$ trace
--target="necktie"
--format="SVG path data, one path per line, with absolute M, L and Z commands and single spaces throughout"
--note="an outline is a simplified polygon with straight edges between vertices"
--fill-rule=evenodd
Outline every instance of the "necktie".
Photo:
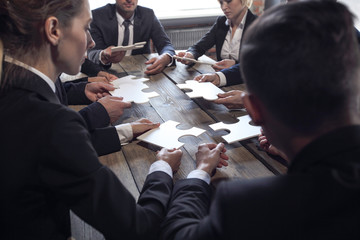
M 125 28 L 124 32 L 124 36 L 122 46 L 127 46 L 129 41 L 129 24 L 131 23 L 130 20 L 125 20 L 123 23 L 123 24 Z

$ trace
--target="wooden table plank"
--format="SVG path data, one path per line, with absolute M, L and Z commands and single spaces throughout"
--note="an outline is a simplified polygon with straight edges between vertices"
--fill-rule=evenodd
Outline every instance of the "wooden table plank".
M 282 174 L 286 173 L 287 169 L 287 164 L 285 160 L 278 156 L 271 156 L 259 148 L 259 144 L 257 138 L 253 138 L 248 141 L 243 141 L 242 144 L 259 160 L 266 166 L 275 174 Z M 230 123 L 234 123 L 238 120 L 235 118 L 242 116 L 247 115 L 246 110 L 229 110 L 223 106 L 219 107 L 212 103 L 203 99 L 195 99 L 196 103 L 200 106 L 214 119 L 218 122 Z M 206 73 L 211 73 L 215 72 L 211 66 L 203 64 L 195 64 L 192 68 L 197 72 L 201 74 Z M 233 90 L 238 90 L 245 91 L 245 84 L 238 84 L 238 85 L 223 87 L 221 88 L 226 92 Z M 202 56 L 200 59 L 204 60 L 207 56 Z
M 148 84 L 153 88 L 158 90 L 162 97 L 163 98 L 154 98 L 150 100 L 151 104 L 164 120 L 174 120 L 179 122 L 183 122 L 182 126 L 186 128 L 193 126 L 205 129 L 207 132 L 194 139 L 184 140 L 186 150 L 195 160 L 195 154 L 197 151 L 197 147 L 200 143 L 213 142 L 219 142 L 217 136 L 218 132 L 215 132 L 209 128 L 209 125 L 216 122 L 201 108 L 180 89 L 173 84 L 175 83 L 182 82 L 189 78 L 192 79 L 194 74 L 198 72 L 184 71 L 185 66 L 182 64 L 173 69 L 164 69 L 165 77 L 160 74 L 151 77 L 152 80 Z M 238 159 L 235 162 L 228 167 L 218 171 L 228 176 L 238 176 L 240 175 L 248 178 L 273 175 L 271 172 L 243 147 L 239 143 L 232 146 L 227 146 L 229 156 L 233 159 Z M 233 167 L 237 172 L 233 173 Z M 169 78 L 173 81 L 171 82 L 167 79 Z M 216 105 L 216 107 L 224 107 L 222 106 Z M 166 102 L 162 100 L 166 98 Z

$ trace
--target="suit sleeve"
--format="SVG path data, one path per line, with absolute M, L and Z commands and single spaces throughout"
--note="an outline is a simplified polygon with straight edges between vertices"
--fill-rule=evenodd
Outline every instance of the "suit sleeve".
M 216 42 L 216 35 L 218 27 L 218 20 L 217 20 L 212 27 L 197 43 L 190 47 L 187 51 L 191 52 L 193 55 L 195 59 L 197 59 L 204 54 L 205 54 L 205 52 L 214 46 Z
M 147 176 L 138 203 L 125 187 L 121 183 L 111 170 L 99 162 L 91 143 L 89 134 L 80 116 L 71 110 L 65 109 L 54 114 L 52 130 L 44 140 L 48 145 L 39 164 L 39 170 L 40 177 L 58 199 L 64 203 L 82 219 L 104 234 L 106 239 L 118 239 L 120 235 L 125 239 L 155 239 L 165 212 L 172 189 L 172 180 L 166 173 L 155 172 Z
M 225 75 L 227 83 L 226 85 L 229 86 L 233 85 L 240 84 L 244 83 L 243 80 L 242 76 L 240 72 L 240 64 L 238 63 L 229 68 L 221 70 L 221 72 Z
M 153 14 L 153 18 L 152 19 L 153 23 L 152 24 L 151 39 L 152 39 L 157 51 L 160 55 L 166 53 L 170 54 L 171 56 L 175 55 L 175 51 L 173 46 L 172 46 L 171 42 L 164 29 L 157 17 Z
M 100 65 L 96 64 L 88 59 L 87 57 L 81 67 L 81 72 L 82 72 L 89 76 L 89 77 L 93 77 L 97 76 L 98 73 L 103 70 Z
M 88 51 L 88 58 L 93 62 L 107 69 L 112 65 L 102 65 L 99 59 L 100 53 L 102 50 L 112 45 L 117 46 L 118 36 L 117 22 L 115 14 L 115 4 L 108 4 L 103 7 L 92 11 L 93 19 L 91 23 L 91 28 L 90 32 L 95 44 L 94 48 Z
M 85 89 L 87 82 L 83 81 L 79 82 L 72 82 L 71 81 L 63 83 L 66 93 L 69 105 L 86 105 L 91 103 L 91 101 L 86 97 L 85 93 Z
M 100 65 L 101 63 L 99 59 L 100 57 L 100 52 L 107 47 L 102 33 L 101 26 L 98 26 L 98 21 L 96 17 L 95 19 L 95 12 L 93 11 L 94 18 L 92 22 L 91 23 L 91 28 L 90 32 L 95 44 L 94 48 L 90 49 L 87 54 L 89 60 L 95 63 L 96 64 Z
M 161 239 L 167 240 L 172 239 L 202 240 L 225 239 L 226 233 L 226 222 L 223 220 L 227 217 L 223 206 L 228 207 L 229 203 L 227 202 L 228 196 L 228 189 L 223 187 L 218 188 L 214 199 L 210 207 L 211 192 L 210 186 L 203 181 L 198 179 L 186 179 L 181 182 L 177 182 L 174 187 L 173 193 L 170 201 L 168 213 L 162 225 L 162 230 Z

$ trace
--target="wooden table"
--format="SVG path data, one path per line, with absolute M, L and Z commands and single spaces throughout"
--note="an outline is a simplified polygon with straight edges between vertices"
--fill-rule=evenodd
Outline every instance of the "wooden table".
M 222 105 L 218 105 L 203 99 L 191 99 L 175 85 L 189 80 L 202 73 L 214 72 L 210 65 L 196 64 L 192 68 L 177 62 L 177 67 L 168 67 L 162 73 L 149 77 L 143 73 L 146 67 L 145 62 L 155 55 L 150 54 L 125 57 L 119 64 L 114 64 L 111 70 L 115 71 L 118 76 L 132 75 L 150 78 L 146 83 L 151 91 L 155 91 L 161 96 L 150 99 L 149 103 L 141 104 L 132 104 L 132 109 L 127 109 L 117 123 L 131 122 L 140 118 L 147 118 L 155 122 L 164 122 L 168 120 L 173 120 L 181 123 L 178 127 L 182 129 L 187 129 L 193 126 L 207 130 L 198 137 L 187 136 L 179 139 L 186 144 L 182 147 L 183 155 L 180 169 L 174 177 L 175 180 L 185 178 L 189 172 L 195 168 L 195 154 L 199 144 L 211 142 L 224 142 L 221 136 L 228 133 L 224 131 L 213 131 L 208 125 L 218 122 L 231 123 L 237 122 L 237 117 L 247 114 L 245 110 L 230 111 Z M 233 178 L 254 178 L 281 174 L 286 172 L 285 162 L 280 158 L 273 158 L 263 151 L 259 150 L 257 138 L 231 144 L 226 144 L 227 153 L 230 158 L 228 167 L 217 170 L 211 181 L 215 188 L 220 179 Z M 159 148 L 153 145 L 138 141 L 134 141 L 124 146 L 121 151 L 100 157 L 100 161 L 111 169 L 132 194 L 136 199 L 143 186 L 149 167 L 155 160 L 156 152 Z M 72 220 L 72 231 L 75 239 L 104 239 L 102 235 L 73 215 Z M 244 90 L 244 85 L 240 84 L 230 87 L 224 87 L 223 91 L 236 90 Z M 199 59 L 206 60 L 206 55 Z

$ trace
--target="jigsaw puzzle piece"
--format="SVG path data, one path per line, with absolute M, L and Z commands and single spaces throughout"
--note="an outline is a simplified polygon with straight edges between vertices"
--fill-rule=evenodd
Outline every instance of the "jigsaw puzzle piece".
M 205 132 L 205 130 L 198 128 L 194 127 L 190 129 L 186 130 L 180 130 L 175 127 L 180 124 L 175 121 L 169 120 L 159 126 L 159 128 L 153 129 L 136 138 L 142 141 L 153 144 L 157 146 L 162 147 L 169 149 L 178 148 L 183 147 L 184 143 L 179 142 L 178 139 L 183 136 L 196 136 L 196 137 Z
M 144 82 L 148 81 L 150 79 L 144 78 L 136 78 L 135 76 L 129 75 L 115 80 L 110 83 L 116 88 L 114 91 L 110 91 L 110 93 L 114 96 L 123 97 L 123 101 L 130 102 L 134 102 L 139 104 L 148 102 L 150 98 L 154 97 L 159 96 L 159 94 L 155 92 L 144 92 L 141 90 L 149 88 Z
M 250 124 L 251 119 L 249 115 L 245 115 L 247 116 L 238 117 L 239 122 L 232 124 L 225 124 L 222 122 L 216 123 L 208 126 L 211 128 L 215 131 L 220 130 L 228 130 L 231 132 L 230 133 L 224 136 L 223 137 L 223 138 L 226 142 L 230 144 L 239 141 L 258 136 L 260 133 L 261 126 L 254 126 Z
M 218 94 L 221 93 L 225 93 L 222 90 L 213 84 L 209 82 L 201 82 L 201 83 L 195 80 L 188 80 L 183 84 L 177 84 L 177 86 L 181 89 L 189 89 L 193 91 L 191 92 L 186 92 L 187 95 L 191 98 L 197 98 L 202 97 L 205 99 L 210 101 L 218 99 Z

